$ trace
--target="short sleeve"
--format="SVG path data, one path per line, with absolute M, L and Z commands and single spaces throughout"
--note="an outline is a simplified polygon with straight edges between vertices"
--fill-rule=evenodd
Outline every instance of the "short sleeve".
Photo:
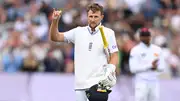
M 68 31 L 64 32 L 64 38 L 65 42 L 72 43 L 76 42 L 75 41 L 75 34 L 78 29 L 78 27 L 74 28 Z
M 109 39 L 109 44 L 108 48 L 111 54 L 112 53 L 119 51 L 118 50 L 117 44 L 114 31 L 112 31 L 110 36 Z

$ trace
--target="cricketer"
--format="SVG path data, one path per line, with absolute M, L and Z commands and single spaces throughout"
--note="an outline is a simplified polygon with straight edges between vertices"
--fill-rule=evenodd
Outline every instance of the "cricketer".
M 58 23 L 62 13 L 62 11 L 54 9 L 52 17 L 53 19 L 51 24 L 49 33 L 50 37 L 51 40 L 57 42 L 64 42 L 73 43 L 75 48 L 75 57 L 74 61 L 75 77 L 75 85 L 76 101 L 107 101 L 108 99 L 108 95 L 111 91 L 110 88 L 112 88 L 116 83 L 116 78 L 115 74 L 116 66 L 118 63 L 118 50 L 116 42 L 115 34 L 113 30 L 109 28 L 102 26 L 101 22 L 104 16 L 103 13 L 103 7 L 100 5 L 96 3 L 91 3 L 87 8 L 87 18 L 88 22 L 87 26 L 77 26 L 77 27 L 65 32 L 59 32 L 58 29 Z M 104 37 L 101 36 L 104 35 Z

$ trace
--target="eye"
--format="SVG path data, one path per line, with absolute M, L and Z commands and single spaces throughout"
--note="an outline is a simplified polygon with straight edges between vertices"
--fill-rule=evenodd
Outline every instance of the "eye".
M 94 16 L 95 18 L 99 18 L 99 16 Z
M 88 17 L 93 18 L 93 16 L 91 15 Z

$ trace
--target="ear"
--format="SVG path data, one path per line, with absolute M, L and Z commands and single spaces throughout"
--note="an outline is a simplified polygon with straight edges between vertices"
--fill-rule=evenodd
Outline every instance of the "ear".
M 104 16 L 102 13 L 101 18 L 102 21 L 104 17 Z

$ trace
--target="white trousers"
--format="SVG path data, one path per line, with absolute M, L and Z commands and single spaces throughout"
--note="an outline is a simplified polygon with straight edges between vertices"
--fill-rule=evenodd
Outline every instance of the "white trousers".
M 89 101 L 86 95 L 85 90 L 77 90 L 75 91 L 76 95 L 76 101 Z
M 153 82 L 149 81 L 151 82 L 147 81 L 135 81 L 135 101 L 159 101 L 159 92 L 160 94 L 159 89 L 159 82 Z

